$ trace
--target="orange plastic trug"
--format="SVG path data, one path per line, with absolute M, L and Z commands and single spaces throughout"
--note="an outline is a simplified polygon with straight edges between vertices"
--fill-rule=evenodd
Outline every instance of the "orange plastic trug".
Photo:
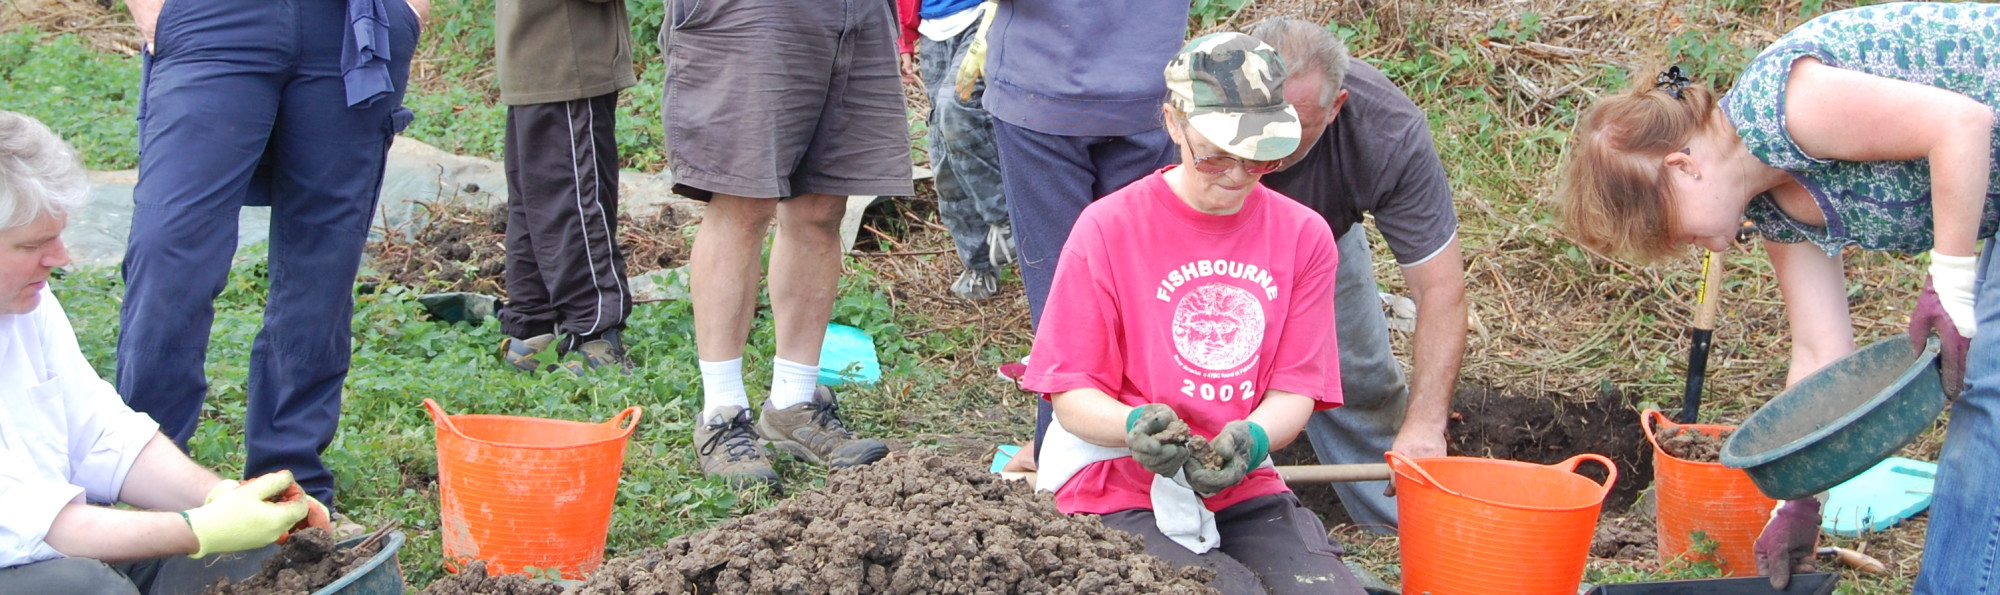
M 447 568 L 455 572 L 473 560 L 485 560 L 492 574 L 523 573 L 526 569 L 559 570 L 566 579 L 583 579 L 600 565 L 622 468 L 626 441 L 641 417 L 640 407 L 630 407 L 603 424 L 498 415 L 447 415 L 433 399 L 423 400 L 436 426 L 443 551 Z
M 1386 455 L 1395 477 L 1400 525 L 1403 592 L 1462 595 L 1575 595 L 1580 584 L 1603 500 L 1616 480 L 1618 471 L 1607 457 L 1586 453 L 1553 465 L 1468 457 L 1441 457 L 1413 460 L 1391 451 Z M 1595 461 L 1610 470 L 1603 485 L 1574 472 L 1584 461 Z
M 1660 430 L 1678 428 L 1717 436 L 1735 426 L 1703 424 L 1677 424 L 1656 410 L 1648 410 L 1642 416 L 1642 426 L 1654 453 L 1656 515 L 1659 555 L 1665 564 L 1683 560 L 1691 562 L 1711 561 L 1728 576 L 1753 576 L 1757 573 L 1753 551 L 1754 542 L 1769 519 L 1776 502 L 1762 495 L 1746 472 L 1711 462 L 1696 462 L 1674 457 L 1663 451 L 1656 436 Z M 1692 534 L 1697 530 L 1716 542 L 1715 557 L 1709 558 L 1691 550 L 1694 545 Z

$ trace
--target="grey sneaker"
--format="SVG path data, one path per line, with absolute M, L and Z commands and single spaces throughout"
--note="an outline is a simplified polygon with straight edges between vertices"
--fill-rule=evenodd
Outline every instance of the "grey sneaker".
M 997 268 L 1009 266 L 1017 261 L 1018 257 L 1011 230 L 1011 223 L 990 225 L 986 240 L 989 246 L 989 261 Z
M 524 339 L 509 337 L 504 338 L 497 355 L 503 363 L 523 372 L 534 372 L 541 369 L 540 355 L 556 342 L 555 334 L 544 334 Z
M 762 405 L 762 413 L 757 422 L 757 432 L 778 448 L 813 463 L 835 467 L 847 467 L 871 463 L 884 457 L 889 449 L 881 440 L 855 437 L 838 417 L 838 404 L 832 391 L 828 387 L 818 386 L 811 402 L 781 409 L 772 406 L 768 398 Z
M 715 415 L 696 427 L 694 441 L 698 448 L 699 467 L 706 476 L 722 479 L 731 486 L 739 489 L 756 485 L 778 487 L 780 479 L 772 467 L 763 446 L 759 445 L 757 433 L 746 408 L 735 406 L 726 406 L 718 409 Z
M 630 375 L 635 365 L 628 357 L 619 335 L 615 330 L 599 336 L 600 338 L 584 342 L 572 349 L 563 350 L 566 355 L 572 353 L 580 354 L 581 359 L 562 362 L 562 366 L 571 372 L 580 375 L 599 368 L 616 367 L 623 375 Z
M 997 292 L 998 279 L 996 275 L 967 269 L 951 286 L 950 290 L 953 294 L 961 298 L 971 300 L 983 300 L 992 298 Z

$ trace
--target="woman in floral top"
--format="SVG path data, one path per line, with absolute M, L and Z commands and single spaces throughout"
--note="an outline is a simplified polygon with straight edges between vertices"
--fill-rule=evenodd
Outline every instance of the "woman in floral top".
M 1811 20 L 1764 49 L 1721 99 L 1670 69 L 1651 84 L 1605 99 L 1583 114 L 1558 196 L 1568 235 L 1583 246 L 1618 256 L 1654 261 L 1692 245 L 1726 251 L 1746 216 L 1765 239 L 1792 325 L 1792 383 L 1855 349 L 1840 253 L 1842 247 L 1929 254 L 1930 277 L 1911 322 L 1913 341 L 1937 332 L 1944 339 L 1948 392 L 1959 393 L 1941 457 L 1918 593 L 2000 593 L 2000 476 L 1992 462 L 2000 459 L 2000 312 L 2000 283 L 1980 283 L 2000 276 L 1992 258 L 1979 259 L 1976 246 L 2000 227 L 2000 167 L 1996 167 L 1995 107 L 2000 105 L 2000 5 L 1899 3 L 1837 11 Z M 1817 500 L 1784 503 L 1758 542 L 1759 569 L 1782 586 L 1795 566 L 1809 562 L 1818 523 Z

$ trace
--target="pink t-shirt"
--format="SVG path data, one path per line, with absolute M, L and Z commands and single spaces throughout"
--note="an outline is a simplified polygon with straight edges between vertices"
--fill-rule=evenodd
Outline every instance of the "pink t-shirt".
M 1094 202 L 1081 214 L 1061 254 L 1022 386 L 1045 395 L 1085 388 L 1098 389 L 1127 404 L 1166 403 L 1199 435 L 1212 438 L 1229 421 L 1246 419 L 1269 389 L 1313 397 L 1319 410 L 1342 403 L 1334 328 L 1334 287 L 1337 252 L 1333 235 L 1321 215 L 1258 184 L 1237 213 L 1225 216 L 1202 213 L 1180 201 L 1162 177 L 1170 166 Z M 1129 456 L 1093 463 L 1076 474 L 1055 493 L 1062 512 L 1100 514 L 1151 507 L 1150 488 L 1154 475 Z M 1273 470 L 1263 469 L 1204 502 L 1213 512 L 1247 499 L 1289 491 Z

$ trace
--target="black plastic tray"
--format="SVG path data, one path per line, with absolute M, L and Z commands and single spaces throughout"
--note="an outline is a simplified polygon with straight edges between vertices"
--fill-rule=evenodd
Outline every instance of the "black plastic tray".
M 1838 581 L 1838 575 L 1826 573 L 1794 574 L 1787 589 L 1781 591 L 1772 588 L 1768 576 L 1683 580 L 1640 583 L 1600 585 L 1587 592 L 1587 595 L 1831 595 Z

